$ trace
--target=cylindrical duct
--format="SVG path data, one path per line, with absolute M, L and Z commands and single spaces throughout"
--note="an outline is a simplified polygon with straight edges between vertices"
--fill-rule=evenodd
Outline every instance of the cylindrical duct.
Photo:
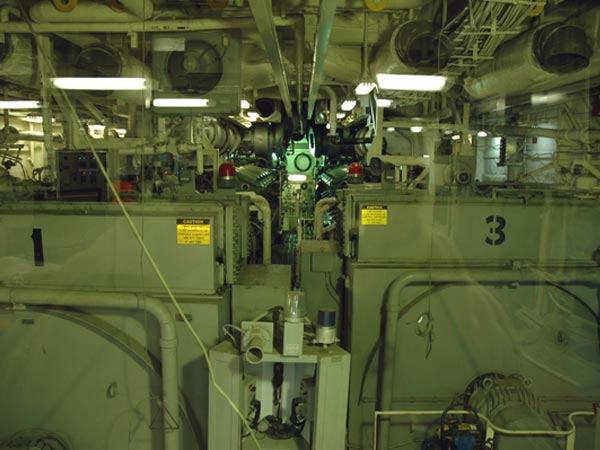
M 249 137 L 250 145 L 256 156 L 266 158 L 270 158 L 272 153 L 280 154 L 283 149 L 284 132 L 282 126 L 275 126 L 264 123 L 255 123 L 249 132 L 251 132 Z
M 230 153 L 236 150 L 240 144 L 241 140 L 240 134 L 238 130 L 235 126 L 211 117 L 200 117 L 194 119 L 193 128 L 193 137 L 195 142 L 202 142 L 202 135 L 205 135 L 209 142 L 223 155 Z
M 74 64 L 74 68 L 77 76 L 88 77 L 111 77 L 134 78 L 145 78 L 149 83 L 152 78 L 149 69 L 142 63 L 134 57 L 123 52 L 119 49 L 113 46 L 99 43 L 95 43 L 90 45 L 83 47 L 75 59 Z M 91 91 L 84 91 L 91 96 L 96 97 L 116 97 L 130 103 L 144 103 L 148 94 L 145 90 L 137 91 Z
M 17 34 L 6 34 L 3 42 L 0 42 L 0 79 L 13 83 L 26 86 L 30 86 L 34 84 L 36 77 L 34 67 L 33 48 L 31 39 L 27 35 Z
M 579 27 L 571 25 L 554 23 L 543 26 L 523 34 L 503 44 L 498 49 L 493 60 L 483 64 L 469 77 L 465 81 L 465 88 L 470 95 L 478 99 L 484 98 L 492 95 L 508 95 L 518 93 L 564 74 L 576 72 L 588 66 L 592 55 L 592 49 L 589 44 L 584 30 Z
M 413 20 L 404 23 L 393 30 L 391 36 L 377 52 L 371 64 L 370 69 L 373 75 L 380 73 L 418 73 L 429 74 L 434 73 L 444 68 L 450 59 L 449 41 L 434 30 L 431 22 L 420 20 Z

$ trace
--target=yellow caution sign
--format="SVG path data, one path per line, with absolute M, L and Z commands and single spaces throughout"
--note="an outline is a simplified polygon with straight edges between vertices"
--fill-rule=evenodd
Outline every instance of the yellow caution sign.
M 211 239 L 211 227 L 209 219 L 201 219 L 188 218 L 184 219 L 177 219 L 176 229 L 177 241 L 177 245 L 210 245 Z
M 388 221 L 388 207 L 384 205 L 366 205 L 361 208 L 361 225 L 387 225 Z

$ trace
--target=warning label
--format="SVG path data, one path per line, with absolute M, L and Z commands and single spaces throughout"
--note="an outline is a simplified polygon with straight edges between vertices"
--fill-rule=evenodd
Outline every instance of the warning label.
M 182 245 L 210 245 L 211 236 L 210 238 L 211 231 L 209 219 L 201 219 L 187 218 L 185 219 L 177 219 L 176 224 L 177 244 Z
M 388 207 L 383 205 L 364 205 L 361 210 L 361 225 L 387 225 L 388 217 Z

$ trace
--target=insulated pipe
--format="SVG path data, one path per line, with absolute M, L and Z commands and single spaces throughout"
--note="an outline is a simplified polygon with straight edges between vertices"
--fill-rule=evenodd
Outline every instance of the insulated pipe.
M 29 11 L 29 15 L 34 22 L 43 23 L 47 22 L 54 23 L 70 23 L 74 22 L 87 23 L 94 23 L 107 22 L 112 24 L 126 22 L 143 21 L 142 17 L 126 12 L 119 12 L 115 11 L 105 4 L 89 2 L 83 2 L 71 11 L 65 12 L 57 10 L 51 2 L 42 1 L 32 6 Z M 84 32 L 89 30 L 80 29 Z
M 395 360 L 397 344 L 397 330 L 399 318 L 410 309 L 412 298 L 402 296 L 404 289 L 410 285 L 453 284 L 467 285 L 484 284 L 499 284 L 518 283 L 530 285 L 547 283 L 543 277 L 547 274 L 548 282 L 587 285 L 600 284 L 600 270 L 587 268 L 579 270 L 557 271 L 550 273 L 541 273 L 530 271 L 496 268 L 494 269 L 477 269 L 470 271 L 462 269 L 445 269 L 404 273 L 395 278 L 388 286 L 385 292 L 382 311 L 383 317 L 383 340 L 380 359 L 381 363 L 381 371 L 378 389 L 378 410 L 387 411 L 392 410 L 392 404 Z M 390 430 L 390 418 L 385 418 L 381 423 L 378 433 L 379 448 L 373 450 L 389 450 Z
M 271 264 L 271 210 L 270 205 L 264 197 L 252 192 L 239 192 L 236 194 L 248 196 L 253 204 L 263 216 L 263 264 L 266 265 Z
M 245 18 L 219 19 L 162 20 L 143 22 L 136 18 L 134 22 L 125 23 L 110 20 L 106 23 L 94 23 L 94 17 L 78 18 L 73 17 L 66 23 L 31 23 L 31 30 L 28 23 L 22 22 L 17 22 L 2 24 L 2 33 L 21 33 L 30 34 L 32 30 L 36 33 L 130 33 L 141 32 L 152 33 L 163 32 L 206 31 L 232 29 L 254 29 L 256 25 L 254 19 Z M 293 27 L 297 19 L 290 17 L 284 19 L 273 17 L 276 27 Z M 95 20 L 95 22 L 102 22 L 102 20 Z
M 303 88 L 304 90 L 304 61 L 305 57 L 304 53 L 305 49 L 305 27 L 304 16 L 300 16 L 295 19 L 295 23 L 293 27 L 294 31 L 296 48 L 296 59 L 297 105 L 297 109 L 298 117 L 302 120 Z M 301 129 L 303 129 L 302 125 L 301 125 Z
M 552 129 L 535 127 L 505 126 L 498 125 L 490 127 L 494 135 L 503 136 L 526 137 L 536 136 L 541 137 L 546 137 L 559 140 L 566 140 L 586 142 L 587 141 L 600 141 L 600 130 L 584 130 L 586 131 L 576 130 Z
M 322 240 L 323 230 L 323 222 L 324 214 L 333 206 L 337 203 L 337 198 L 325 198 L 318 201 L 315 207 L 315 211 L 314 215 L 315 219 L 314 226 L 315 240 Z
M 133 294 L 45 289 L 0 287 L 0 304 L 96 308 L 126 310 L 137 310 L 146 311 L 153 315 L 160 326 L 160 339 L 162 374 L 162 392 L 164 432 L 164 450 L 179 450 L 181 425 L 179 414 L 177 361 L 177 339 L 174 318 L 165 304 L 159 300 L 148 296 Z
M 332 136 L 336 136 L 337 126 L 337 115 L 338 101 L 337 96 L 334 90 L 329 86 L 322 86 L 322 90 L 326 92 L 330 99 L 329 112 L 330 112 L 329 117 L 330 129 L 328 134 Z
M 154 6 L 151 0 L 119 0 L 119 3 L 126 7 L 128 11 L 142 19 L 147 20 L 151 18 L 153 14 L 154 10 Z

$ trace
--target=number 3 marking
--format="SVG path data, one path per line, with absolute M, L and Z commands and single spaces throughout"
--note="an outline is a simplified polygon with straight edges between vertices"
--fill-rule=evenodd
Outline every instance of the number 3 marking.
M 489 234 L 484 241 L 489 245 L 495 246 L 496 245 L 500 245 L 505 242 L 506 236 L 503 231 L 506 225 L 506 220 L 501 216 L 496 216 L 490 215 L 485 219 L 487 224 L 497 223 L 497 227 L 490 226 L 489 230 Z M 493 239 L 493 234 L 497 235 L 497 239 Z

